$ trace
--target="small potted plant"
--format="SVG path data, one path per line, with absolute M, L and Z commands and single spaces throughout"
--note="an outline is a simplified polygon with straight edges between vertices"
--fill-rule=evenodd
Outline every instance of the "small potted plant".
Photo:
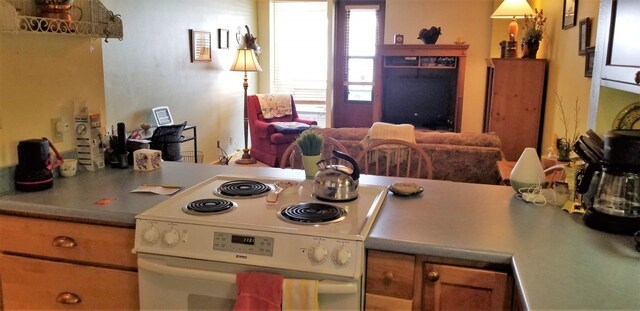
M 302 153 L 302 161 L 305 172 L 307 178 L 313 178 L 318 171 L 316 163 L 321 160 L 321 155 L 324 138 L 322 134 L 312 130 L 306 130 L 299 135 L 294 142 L 300 149 Z
M 543 38 L 544 25 L 546 21 L 546 17 L 543 16 L 543 10 L 538 11 L 536 7 L 534 15 L 525 14 L 524 24 L 524 28 L 522 40 L 522 58 L 530 58 L 535 59 L 539 47 L 539 43 Z

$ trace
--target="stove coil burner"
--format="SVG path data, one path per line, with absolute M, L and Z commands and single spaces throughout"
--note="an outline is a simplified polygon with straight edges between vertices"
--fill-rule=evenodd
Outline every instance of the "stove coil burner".
M 219 186 L 216 194 L 223 196 L 237 198 L 247 198 L 264 196 L 265 195 L 272 190 L 271 187 L 261 182 L 249 180 L 235 180 L 226 182 Z
M 207 215 L 225 213 L 238 206 L 233 202 L 228 200 L 220 199 L 210 198 L 208 199 L 202 199 L 194 201 L 189 203 L 183 207 L 183 211 L 188 214 L 197 215 Z
M 285 207 L 278 212 L 278 216 L 285 221 L 298 224 L 325 224 L 342 221 L 346 217 L 347 213 L 344 209 L 333 205 L 322 203 L 298 203 Z

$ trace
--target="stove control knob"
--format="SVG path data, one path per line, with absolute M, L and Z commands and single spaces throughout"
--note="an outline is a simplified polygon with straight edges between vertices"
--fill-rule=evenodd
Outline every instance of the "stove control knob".
M 180 240 L 180 236 L 179 231 L 174 228 L 172 228 L 164 232 L 163 237 L 163 242 L 168 246 L 173 246 L 177 245 Z
M 308 256 L 309 256 L 310 261 L 314 263 L 321 263 L 326 259 L 328 252 L 327 248 L 324 245 L 320 244 L 315 244 L 310 247 Z
M 335 264 L 340 266 L 344 266 L 348 264 L 350 262 L 351 258 L 351 252 L 348 248 L 344 246 L 341 246 L 334 249 L 332 255 L 332 259 Z
M 160 234 L 158 229 L 152 226 L 147 228 L 143 231 L 143 233 L 142 237 L 144 241 L 150 244 L 154 244 L 159 240 Z

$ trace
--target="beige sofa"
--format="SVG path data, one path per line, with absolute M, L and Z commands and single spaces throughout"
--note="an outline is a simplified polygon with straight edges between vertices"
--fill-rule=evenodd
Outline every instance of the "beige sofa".
M 431 157 L 433 165 L 433 179 L 472 183 L 493 184 L 498 184 L 499 178 L 496 162 L 503 159 L 500 140 L 497 135 L 489 133 L 458 133 L 423 131 L 416 130 L 416 143 L 423 148 Z M 363 149 L 360 142 L 367 134 L 369 128 L 317 128 L 316 130 L 327 136 L 334 138 L 345 146 L 354 159 Z

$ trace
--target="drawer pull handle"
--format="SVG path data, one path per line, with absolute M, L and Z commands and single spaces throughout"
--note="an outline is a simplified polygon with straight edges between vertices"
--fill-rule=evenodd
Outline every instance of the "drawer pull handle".
M 64 236 L 58 236 L 53 239 L 52 245 L 56 247 L 69 248 L 71 248 L 77 246 L 77 245 L 76 241 L 72 238 Z
M 59 293 L 56 299 L 57 302 L 63 304 L 77 304 L 81 302 L 81 301 L 80 297 L 75 294 L 67 292 L 61 292 L 63 293 Z
M 638 71 L 637 73 L 636 71 L 635 80 L 636 84 L 640 84 L 640 71 Z
M 433 282 L 435 282 L 439 280 L 439 273 L 436 271 L 430 271 L 432 272 L 428 272 L 426 277 L 428 281 Z
M 389 271 L 388 271 L 384 273 L 383 278 L 383 284 L 387 286 L 391 284 L 393 280 L 394 274 L 393 276 L 393 272 Z

